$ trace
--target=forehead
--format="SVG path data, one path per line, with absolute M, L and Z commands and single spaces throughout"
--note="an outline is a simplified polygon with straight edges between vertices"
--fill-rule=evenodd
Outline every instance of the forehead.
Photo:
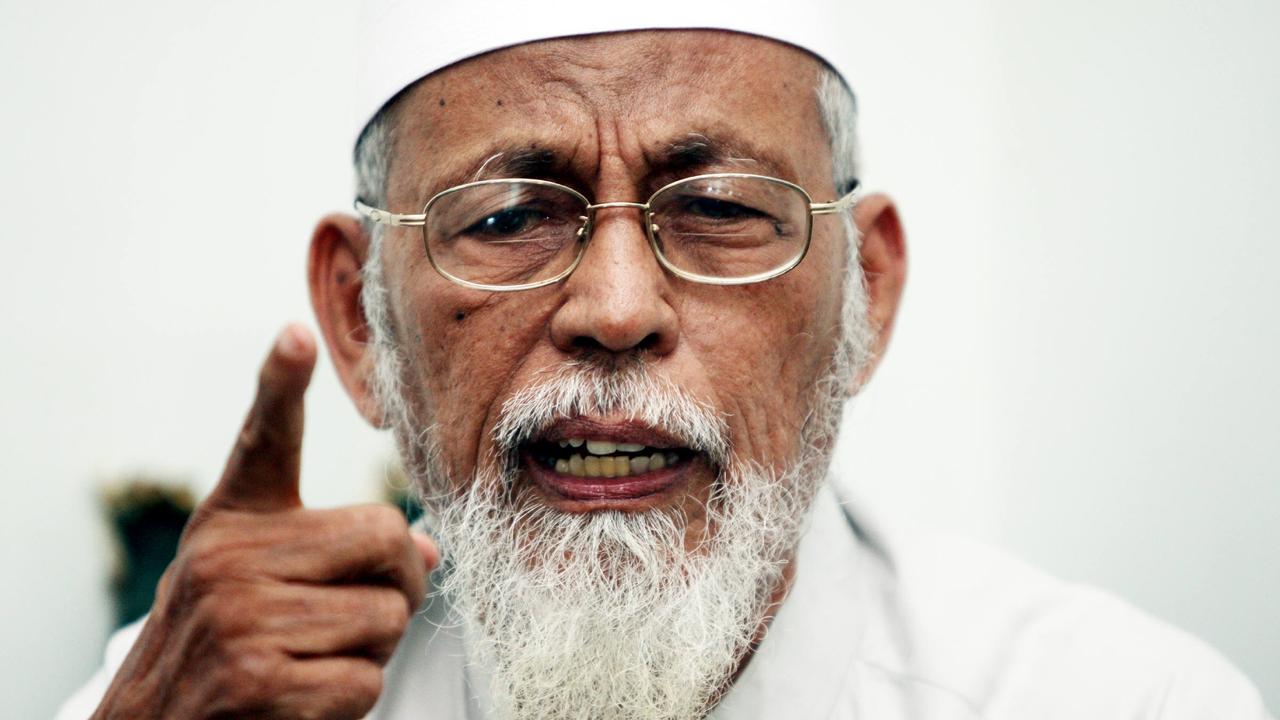
M 629 175 L 640 176 L 676 151 L 688 160 L 688 148 L 706 144 L 719 153 L 759 166 L 754 170 L 803 183 L 814 165 L 819 176 L 828 165 L 827 144 L 815 93 L 819 62 L 802 50 L 768 39 L 722 31 L 639 31 L 537 42 L 501 50 L 451 66 L 416 83 L 396 105 L 391 194 L 433 192 L 471 179 L 495 159 L 516 151 L 539 151 L 563 165 L 566 175 L 596 177 L 610 161 L 625 164 Z

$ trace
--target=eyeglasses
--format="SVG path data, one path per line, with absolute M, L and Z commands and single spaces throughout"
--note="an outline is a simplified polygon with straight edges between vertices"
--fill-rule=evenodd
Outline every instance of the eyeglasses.
M 635 208 L 642 212 L 649 243 L 660 264 L 674 275 L 691 281 L 721 285 L 751 284 L 775 278 L 798 266 L 811 244 L 813 216 L 842 213 L 854 205 L 857 181 L 846 195 L 831 203 L 815 203 L 803 188 L 786 180 L 753 174 L 721 173 L 687 177 L 659 188 L 645 203 L 623 202 L 593 203 L 580 192 L 559 183 L 534 179 L 496 179 L 473 182 L 442 190 L 427 202 L 421 214 L 397 214 L 356 201 L 355 210 L 372 221 L 393 226 L 421 226 L 428 259 L 437 272 L 457 284 L 486 291 L 516 291 L 540 287 L 565 279 L 582 262 L 598 211 L 610 208 Z

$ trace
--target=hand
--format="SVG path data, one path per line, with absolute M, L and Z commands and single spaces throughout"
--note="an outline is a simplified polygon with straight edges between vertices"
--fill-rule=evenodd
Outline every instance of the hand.
M 400 512 L 386 504 L 311 511 L 301 506 L 298 489 L 303 420 L 303 396 L 315 363 L 316 343 L 307 330 L 295 325 L 284 329 L 262 367 L 257 396 L 217 487 L 195 511 L 185 531 L 174 560 L 159 583 L 153 608 L 138 640 L 95 714 L 95 718 L 196 718 L 243 716 L 282 718 L 361 718 L 371 709 L 382 691 L 382 671 L 426 591 L 426 575 L 438 561 L 438 550 L 428 537 L 410 532 Z

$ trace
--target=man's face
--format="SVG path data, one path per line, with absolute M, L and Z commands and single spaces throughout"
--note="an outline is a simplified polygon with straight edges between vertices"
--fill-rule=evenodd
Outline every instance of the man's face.
M 414 415 L 434 422 L 440 462 L 458 487 L 502 456 L 493 439 L 503 408 L 516 394 L 577 360 L 598 365 L 644 361 L 646 369 L 707 406 L 722 419 L 734 457 L 780 473 L 796 458 L 816 381 L 828 371 L 838 340 L 847 245 L 839 218 L 816 218 L 809 255 L 794 271 L 765 283 L 726 287 L 686 282 L 663 271 L 649 247 L 638 210 L 617 208 L 599 211 L 586 255 L 568 280 L 542 288 L 508 293 L 478 291 L 456 285 L 432 270 L 414 229 L 390 230 L 383 248 L 391 320 L 404 355 L 403 379 Z M 747 172 L 779 177 L 805 187 L 818 202 L 835 199 L 828 141 L 816 100 L 817 62 L 798 50 L 767 40 L 725 33 L 643 32 L 536 43 L 493 53 L 442 71 L 415 86 L 398 106 L 387 194 L 388 208 L 413 209 L 444 188 L 486 176 L 518 159 L 519 176 L 551 179 L 578 189 L 594 201 L 645 201 L 654 190 L 680 177 L 711 172 Z M 519 448 L 518 489 L 546 508 L 574 513 L 671 509 L 686 519 L 689 539 L 703 532 L 707 502 L 719 470 L 706 456 L 679 448 L 679 439 L 643 426 L 623 412 L 562 419 Z M 593 492 L 587 479 L 563 478 L 539 458 L 541 448 L 571 438 L 637 443 L 677 459 L 664 480 L 624 494 Z
M 904 272 L 900 227 L 887 197 L 860 199 L 854 216 L 862 233 L 860 264 L 850 265 L 845 217 L 815 217 L 812 245 L 804 261 L 786 275 L 754 285 L 718 286 L 685 281 L 663 270 L 652 252 L 637 208 L 601 208 L 581 262 L 567 279 L 532 291 L 486 292 L 458 286 L 432 269 L 416 228 L 389 228 L 376 246 L 350 216 L 329 216 L 311 241 L 311 292 L 336 368 L 367 418 L 393 427 L 450 568 L 437 581 L 466 630 L 473 660 L 490 671 L 493 700 L 510 717 L 559 717 L 590 712 L 604 718 L 699 717 L 724 690 L 787 588 L 788 568 L 806 508 L 826 470 L 844 393 L 870 371 L 862 362 L 884 348 Z M 818 106 L 818 63 L 799 50 L 758 38 L 711 31 L 647 31 L 536 43 L 493 53 L 446 69 L 415 85 L 395 106 L 386 205 L 396 212 L 413 211 L 443 189 L 486 177 L 532 177 L 567 184 L 598 203 L 646 201 L 655 190 L 682 177 L 721 171 L 775 176 L 806 188 L 816 201 L 835 200 L 830 143 Z M 586 454 L 630 464 L 626 478 L 581 477 L 574 467 Z

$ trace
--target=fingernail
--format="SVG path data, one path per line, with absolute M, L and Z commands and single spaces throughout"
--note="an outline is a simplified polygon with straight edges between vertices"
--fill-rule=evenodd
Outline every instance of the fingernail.
M 289 325 L 282 330 L 277 340 L 277 347 L 281 354 L 287 357 L 293 358 L 297 358 L 302 355 L 305 349 L 306 341 L 301 329 L 295 325 Z

